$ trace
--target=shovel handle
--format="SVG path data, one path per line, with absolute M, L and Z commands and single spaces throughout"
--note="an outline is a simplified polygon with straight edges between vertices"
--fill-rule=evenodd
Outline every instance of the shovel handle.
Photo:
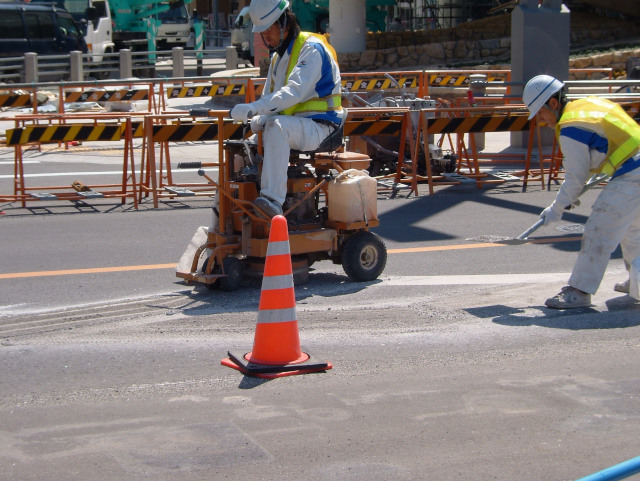
M 527 239 L 529 235 L 535 231 L 543 225 L 544 225 L 544 218 L 540 218 L 540 219 L 525 231 L 517 237 L 516 238 L 516 239 L 521 240 Z

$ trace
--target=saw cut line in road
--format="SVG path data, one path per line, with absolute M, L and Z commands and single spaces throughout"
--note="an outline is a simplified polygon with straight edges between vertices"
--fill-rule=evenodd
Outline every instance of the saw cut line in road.
M 109 267 L 76 269 L 44 271 L 5 273 L 0 273 L 0 279 L 10 279 L 53 276 L 87 274 L 120 272 L 144 270 L 176 268 L 177 263 L 168 263 L 166 264 L 159 264 Z M 396 249 L 389 249 L 387 254 L 396 254 L 440 251 L 483 248 L 492 247 L 503 247 L 509 244 L 495 243 L 472 243 L 470 244 L 459 244 L 425 247 L 419 247 Z M 570 237 L 563 237 L 539 239 L 533 240 L 528 242 L 538 244 L 556 242 L 563 242 L 579 240 L 580 236 L 574 236 Z
M 459 244 L 425 247 L 419 247 L 392 249 L 388 249 L 388 254 L 414 253 L 419 252 L 427 252 L 453 250 L 470 249 L 493 247 L 504 247 L 509 245 L 508 243 L 496 242 L 482 242 L 480 243 Z M 577 241 L 581 240 L 581 236 L 569 236 L 565 237 L 551 237 L 534 239 L 528 240 L 523 243 L 540 244 Z

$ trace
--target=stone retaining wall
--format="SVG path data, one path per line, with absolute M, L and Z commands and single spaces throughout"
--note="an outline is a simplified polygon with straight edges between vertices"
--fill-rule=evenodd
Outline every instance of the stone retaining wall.
M 455 28 L 413 32 L 367 33 L 367 48 L 364 52 L 339 54 L 339 64 L 343 72 L 373 71 L 416 70 L 443 68 L 503 68 L 510 64 L 511 48 L 511 14 L 504 14 L 462 24 Z M 601 42 L 605 39 L 609 42 L 627 41 L 631 38 L 640 38 L 640 27 L 637 22 L 633 22 L 590 16 L 579 13 L 571 13 L 571 50 L 584 49 Z M 611 67 L 619 73 L 625 69 L 627 57 L 640 57 L 640 47 L 589 56 L 571 57 L 570 68 L 592 68 Z

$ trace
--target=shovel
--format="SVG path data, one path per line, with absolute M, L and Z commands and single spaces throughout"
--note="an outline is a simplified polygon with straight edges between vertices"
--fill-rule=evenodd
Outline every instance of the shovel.
M 465 239 L 471 241 L 493 243 L 511 245 L 520 245 L 529 242 L 528 236 L 544 225 L 544 218 L 540 218 L 531 226 L 521 234 L 515 238 L 489 235 L 485 235 L 475 238 Z M 580 196 L 593 187 L 609 179 L 608 175 L 599 173 L 590 178 L 585 185 L 579 196 Z M 581 204 L 578 198 L 574 203 L 573 206 L 577 206 Z M 571 208 L 572 206 L 567 207 Z
M 540 218 L 531 226 L 515 238 L 489 235 L 485 235 L 475 238 L 465 239 L 471 241 L 472 241 L 511 245 L 520 245 L 529 242 L 528 236 L 541 227 L 544 223 L 544 218 Z

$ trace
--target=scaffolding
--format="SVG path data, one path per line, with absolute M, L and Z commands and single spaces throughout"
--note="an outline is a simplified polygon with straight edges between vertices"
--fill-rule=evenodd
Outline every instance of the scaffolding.
M 486 17 L 491 14 L 493 9 L 501 2 L 491 1 L 465 0 L 415 0 L 411 2 L 398 2 L 397 13 L 404 25 L 414 31 L 454 27 L 461 23 Z

